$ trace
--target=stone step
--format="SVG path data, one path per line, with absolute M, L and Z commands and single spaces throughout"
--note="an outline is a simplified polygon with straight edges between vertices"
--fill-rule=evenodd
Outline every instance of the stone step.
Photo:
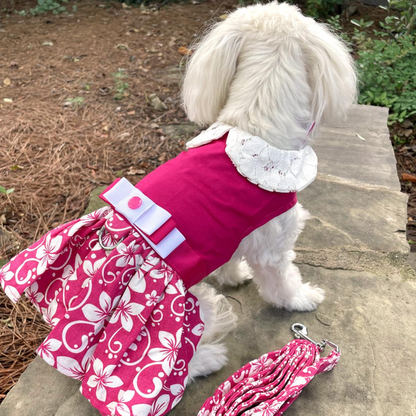
M 388 133 L 386 109 L 366 106 L 356 106 L 342 126 L 325 126 L 314 144 L 319 160 L 319 177 L 312 185 L 299 194 L 299 200 L 310 211 L 312 216 L 297 244 L 297 260 L 304 279 L 325 289 L 326 298 L 316 311 L 309 313 L 286 312 L 267 305 L 258 295 L 254 282 L 235 288 L 219 288 L 230 299 L 239 318 L 238 327 L 225 341 L 229 351 L 229 363 L 218 373 L 199 379 L 189 386 L 182 400 L 169 416 L 195 416 L 203 403 L 225 379 L 247 362 L 267 352 L 281 348 L 293 338 L 289 328 L 293 322 L 301 322 L 308 326 L 311 337 L 319 340 L 325 337 L 340 345 L 343 352 L 340 363 L 333 371 L 316 377 L 285 415 L 290 416 L 325 415 L 350 416 L 356 414 L 369 416 L 392 415 L 412 416 L 416 415 L 414 350 L 416 317 L 415 313 L 416 285 L 415 272 L 406 261 L 409 249 L 405 234 L 407 196 L 400 193 L 395 160 Z M 99 414 L 78 391 L 79 382 L 64 376 L 52 368 L 38 357 L 30 366 L 0 406 L 0 416 L 99 416 Z M 95 196 L 89 209 L 96 209 L 99 205 L 94 205 Z M 356 133 L 366 140 L 358 139 Z

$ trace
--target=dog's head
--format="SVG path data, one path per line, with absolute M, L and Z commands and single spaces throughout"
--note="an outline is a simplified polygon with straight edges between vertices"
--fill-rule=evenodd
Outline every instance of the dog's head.
M 183 105 L 190 119 L 203 127 L 219 120 L 250 131 L 285 147 L 284 139 L 303 141 L 308 124 L 314 120 L 317 126 L 323 121 L 340 119 L 356 99 L 357 89 L 354 63 L 345 44 L 324 25 L 302 15 L 297 7 L 282 3 L 273 2 L 265 5 L 260 4 L 239 9 L 229 15 L 225 21 L 216 24 L 196 46 L 195 51 L 189 60 L 182 88 Z

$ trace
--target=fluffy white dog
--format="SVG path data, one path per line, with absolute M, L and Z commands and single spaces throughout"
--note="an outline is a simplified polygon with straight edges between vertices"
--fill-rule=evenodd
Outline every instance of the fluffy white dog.
M 208 126 L 218 121 L 238 128 L 260 137 L 279 149 L 298 150 L 317 133 L 322 122 L 343 118 L 356 99 L 356 75 L 353 61 L 345 44 L 324 25 L 302 15 L 297 7 L 282 3 L 273 2 L 241 8 L 229 15 L 225 21 L 216 24 L 196 47 L 187 67 L 182 89 L 183 104 L 189 119 L 201 126 Z M 308 212 L 299 204 L 254 231 L 243 240 L 229 263 L 216 270 L 215 275 L 220 283 L 235 286 L 252 277 L 265 301 L 279 308 L 301 311 L 313 311 L 324 298 L 324 290 L 302 282 L 301 274 L 293 262 L 295 256 L 294 245 L 309 216 Z M 191 290 L 200 300 L 206 323 L 205 333 L 189 368 L 189 379 L 219 370 L 227 361 L 225 347 L 218 341 L 235 326 L 236 319 L 228 302 L 207 284 L 202 283 Z M 316 121 L 312 134 L 307 135 L 311 121 Z

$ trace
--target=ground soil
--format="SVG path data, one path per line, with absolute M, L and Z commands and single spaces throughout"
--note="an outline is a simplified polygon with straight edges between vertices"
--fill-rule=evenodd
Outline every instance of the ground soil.
M 161 126 L 183 122 L 186 116 L 180 107 L 177 81 L 184 55 L 178 52 L 179 47 L 187 47 L 211 21 L 215 21 L 225 10 L 234 8 L 235 3 L 206 2 L 199 4 L 177 4 L 159 9 L 124 8 L 118 3 L 86 1 L 78 3 L 78 11 L 72 15 L 22 16 L 12 13 L 0 12 L 0 185 L 15 192 L 0 197 L 0 258 L 9 258 L 54 227 L 82 215 L 88 203 L 88 196 L 97 186 L 111 183 L 115 177 L 124 176 L 135 184 L 144 175 L 183 150 L 185 141 L 181 137 L 166 139 Z M 49 330 L 25 299 L 13 307 L 5 295 L 0 293 L 0 401 L 17 380 L 20 374 L 35 356 L 35 350 Z M 117 90 L 115 74 L 121 67 L 126 77 L 120 81 L 129 85 L 121 89 L 122 99 L 114 100 Z M 156 110 L 149 102 L 150 94 L 156 94 L 168 109 Z M 16 10 L 26 10 L 35 4 L 21 1 L 13 4 Z
M 0 194 L 0 258 L 7 259 L 59 224 L 79 217 L 86 208 L 90 192 L 98 186 L 109 184 L 115 177 L 124 176 L 134 183 L 162 163 L 178 154 L 184 147 L 186 136 L 166 139 L 163 126 L 184 122 L 186 118 L 180 104 L 178 93 L 178 79 L 186 57 L 177 50 L 188 47 L 209 23 L 220 19 L 222 14 L 237 7 L 237 1 L 209 1 L 140 8 L 123 7 L 120 3 L 104 1 L 85 1 L 77 3 L 78 12 L 66 15 L 21 16 L 13 11 L 28 10 L 36 1 L 5 0 L 0 9 L 0 186 L 15 190 L 7 195 Z M 48 333 L 47 327 L 25 299 L 15 306 L 0 292 L 0 401 L 15 383 L 21 373 L 35 356 L 35 349 Z M 406 145 L 396 146 L 399 171 L 411 173 L 416 167 L 416 143 L 409 140 Z M 404 181 L 403 190 L 410 193 L 409 216 L 416 220 L 416 185 Z M 358 18 L 380 13 L 378 9 L 359 6 L 356 12 Z M 156 110 L 148 97 L 156 93 L 168 110 Z M 117 72 L 122 75 L 117 86 Z

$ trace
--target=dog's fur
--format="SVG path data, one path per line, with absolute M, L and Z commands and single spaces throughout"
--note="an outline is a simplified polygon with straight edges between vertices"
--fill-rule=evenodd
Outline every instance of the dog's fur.
M 190 120 L 201 126 L 207 126 L 218 121 L 237 127 L 261 138 L 279 149 L 300 150 L 306 137 L 311 141 L 323 121 L 344 118 L 349 108 L 356 100 L 356 75 L 353 61 L 344 43 L 325 26 L 301 14 L 296 7 L 283 3 L 273 2 L 241 8 L 230 14 L 224 22 L 217 23 L 201 41 L 189 61 L 182 88 L 183 105 Z M 301 311 L 312 311 L 324 298 L 324 290 L 302 283 L 300 272 L 294 264 L 294 245 L 310 214 L 298 203 L 293 208 L 253 232 L 243 240 L 230 262 L 223 266 L 214 273 L 220 283 L 235 286 L 252 277 L 264 299 L 275 307 Z M 189 379 L 219 370 L 226 362 L 226 351 L 219 339 L 234 327 L 236 319 L 224 296 L 217 294 L 208 284 L 201 284 L 190 290 L 199 298 L 207 327 L 189 369 Z M 312 134 L 307 136 L 309 124 L 314 120 L 316 124 Z

